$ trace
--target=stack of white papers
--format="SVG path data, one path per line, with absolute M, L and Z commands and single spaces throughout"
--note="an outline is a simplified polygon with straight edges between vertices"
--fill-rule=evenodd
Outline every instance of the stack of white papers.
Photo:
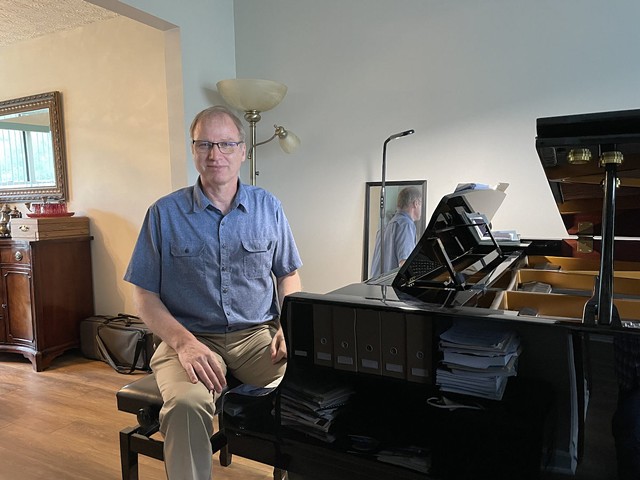
M 521 349 L 519 337 L 512 331 L 502 326 L 467 320 L 456 320 L 450 329 L 440 335 L 440 348 L 444 357 L 436 373 L 436 382 L 442 391 L 458 393 L 496 400 L 501 400 L 506 388 L 508 377 L 517 375 L 517 362 Z
M 520 242 L 520 235 L 514 230 L 492 230 L 492 233 L 497 242 Z

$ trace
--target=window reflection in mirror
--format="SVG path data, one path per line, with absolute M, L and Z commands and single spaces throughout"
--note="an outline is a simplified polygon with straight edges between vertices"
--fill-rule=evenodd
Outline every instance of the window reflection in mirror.
M 55 175 L 53 159 L 52 141 L 48 109 L 40 109 L 32 111 L 3 116 L 0 120 L 0 187 L 19 188 L 41 186 L 55 186 Z
M 60 99 L 59 91 L 47 93 L 0 102 L 0 201 L 36 201 L 45 198 L 53 200 L 67 200 L 66 169 Z

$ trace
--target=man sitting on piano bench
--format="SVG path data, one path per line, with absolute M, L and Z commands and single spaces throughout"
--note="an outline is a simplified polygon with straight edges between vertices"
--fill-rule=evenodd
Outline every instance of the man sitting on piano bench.
M 279 383 L 285 372 L 287 351 L 279 318 L 281 303 L 286 295 L 301 290 L 298 269 L 302 263 L 280 201 L 263 189 L 241 184 L 238 173 L 246 154 L 244 129 L 240 120 L 225 107 L 211 107 L 199 113 L 191 124 L 192 152 L 199 177 L 194 186 L 181 189 L 160 199 L 149 208 L 124 279 L 134 284 L 134 300 L 140 317 L 162 341 L 155 351 L 151 363 L 164 403 L 160 413 L 160 430 L 165 437 L 164 448 L 165 466 L 169 480 L 207 480 L 211 479 L 212 451 L 209 439 L 213 433 L 214 404 L 226 383 L 225 376 L 228 369 L 240 382 L 261 387 L 272 387 Z

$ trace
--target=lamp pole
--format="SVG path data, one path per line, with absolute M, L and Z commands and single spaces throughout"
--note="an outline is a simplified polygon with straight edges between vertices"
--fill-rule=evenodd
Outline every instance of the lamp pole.
M 257 173 L 256 166 L 256 125 L 261 119 L 260 112 L 256 110 L 250 110 L 245 112 L 244 116 L 245 120 L 249 123 L 251 141 L 249 150 L 250 172 L 250 177 L 251 185 L 255 186 Z
M 386 139 L 383 145 L 382 179 L 381 182 L 380 209 L 380 274 L 385 273 L 385 267 L 384 262 L 385 258 L 384 253 L 384 248 L 385 218 L 386 186 L 386 158 L 387 144 L 391 141 L 414 133 L 414 129 L 411 129 L 406 131 L 395 134 Z

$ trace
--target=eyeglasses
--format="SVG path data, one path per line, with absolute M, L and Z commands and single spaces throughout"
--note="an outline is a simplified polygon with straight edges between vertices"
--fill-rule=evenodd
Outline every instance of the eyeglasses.
M 214 142 L 197 140 L 193 140 L 192 143 L 194 146 L 196 151 L 201 154 L 209 154 L 215 145 L 219 150 L 223 154 L 230 154 L 234 152 L 237 146 L 245 142 L 242 141 L 234 142 L 227 141 L 219 142 Z

